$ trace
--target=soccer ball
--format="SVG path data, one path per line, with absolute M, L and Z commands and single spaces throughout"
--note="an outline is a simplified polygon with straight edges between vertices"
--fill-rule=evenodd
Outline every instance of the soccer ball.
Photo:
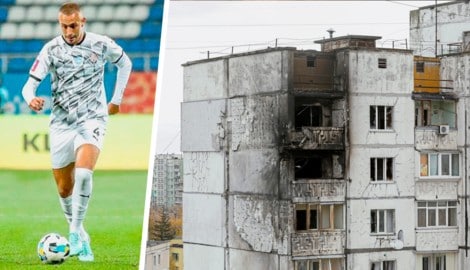
M 67 239 L 57 233 L 49 233 L 42 237 L 38 244 L 37 249 L 38 255 L 40 259 L 43 263 L 50 264 L 59 264 L 64 262 L 69 255 L 70 249 L 70 245 Z

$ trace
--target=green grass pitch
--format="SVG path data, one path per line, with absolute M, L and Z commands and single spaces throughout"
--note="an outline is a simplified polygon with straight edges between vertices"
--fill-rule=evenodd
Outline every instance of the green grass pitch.
M 95 261 L 87 263 L 78 261 L 77 257 L 69 258 L 61 265 L 48 265 L 41 263 L 36 251 L 38 242 L 43 235 L 50 232 L 56 232 L 68 237 L 68 225 L 61 210 L 54 180 L 51 171 L 20 171 L 0 170 L 0 269 L 109 269 L 138 269 L 144 208 L 147 171 L 94 171 L 93 191 L 84 225 L 92 239 L 92 248 L 95 255 Z

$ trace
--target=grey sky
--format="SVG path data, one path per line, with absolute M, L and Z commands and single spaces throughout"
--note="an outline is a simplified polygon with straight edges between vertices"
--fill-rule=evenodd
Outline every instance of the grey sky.
M 275 46 L 276 38 L 279 46 L 297 47 L 299 49 L 320 49 L 313 41 L 328 37 L 327 30 L 331 28 L 335 30 L 334 36 L 350 35 L 370 35 L 383 37 L 376 42 L 378 47 L 391 47 L 393 39 L 396 47 L 404 48 L 405 39 L 408 39 L 409 25 L 409 12 L 422 6 L 433 5 L 436 1 L 206 1 L 170 1 L 165 4 L 165 17 L 158 77 L 157 99 L 154 124 L 156 128 L 156 153 L 180 153 L 180 105 L 182 101 L 183 71 L 181 64 L 194 60 L 207 58 L 207 51 L 210 51 L 210 57 L 216 57 L 229 54 L 233 49 L 234 53 Z

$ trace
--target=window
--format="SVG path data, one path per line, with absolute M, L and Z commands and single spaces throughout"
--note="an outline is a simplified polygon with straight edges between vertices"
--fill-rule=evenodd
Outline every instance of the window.
M 343 229 L 343 205 L 339 204 L 324 205 L 314 204 L 296 204 L 295 209 L 295 227 L 296 231 L 314 230 L 323 229 Z
M 424 73 L 424 62 L 416 62 L 416 72 L 419 73 Z
M 428 177 L 451 176 L 460 176 L 459 163 L 459 154 L 455 153 L 422 153 L 420 156 L 420 177 Z
M 172 253 L 172 256 L 174 261 L 178 261 L 179 259 L 179 254 L 177 253 Z
M 395 227 L 395 219 L 394 221 L 395 214 L 395 210 L 391 209 L 388 209 L 384 210 L 371 210 L 371 233 L 374 234 L 387 234 L 394 233 Z
M 456 128 L 456 121 L 457 117 L 456 110 L 456 102 L 453 100 L 419 100 L 415 102 L 415 127 L 424 127 L 444 125 L 448 125 L 452 128 Z
M 422 270 L 446 270 L 446 255 L 438 254 L 430 254 L 432 255 L 423 256 L 422 259 Z
M 370 127 L 371 129 L 382 130 L 391 129 L 392 127 L 392 107 L 390 106 L 370 106 Z
M 298 104 L 295 108 L 296 112 L 295 113 L 295 126 L 296 130 L 301 130 L 302 127 L 317 127 L 322 126 L 322 119 L 323 115 L 321 106 L 309 104 Z
M 370 171 L 371 181 L 375 182 L 382 181 L 392 181 L 393 179 L 393 158 L 371 158 L 370 161 Z
M 418 216 L 418 227 L 424 228 L 425 227 L 442 227 L 457 226 L 457 202 L 453 201 L 430 201 L 426 202 L 417 202 Z
M 395 270 L 395 261 L 383 261 L 379 262 L 373 262 L 371 266 L 371 270 Z
M 336 258 L 334 259 L 330 259 L 308 260 L 298 260 L 294 262 L 294 269 L 297 270 L 343 270 L 343 259 Z
M 307 67 L 315 67 L 315 56 L 307 56 L 306 59 L 307 63 Z
M 385 58 L 378 58 L 378 68 L 382 68 L 383 69 L 387 67 L 387 59 Z

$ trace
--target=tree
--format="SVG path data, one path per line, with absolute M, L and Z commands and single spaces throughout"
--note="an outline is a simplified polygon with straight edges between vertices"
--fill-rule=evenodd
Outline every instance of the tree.
M 176 234 L 175 230 L 172 226 L 170 220 L 170 216 L 168 207 L 158 207 L 150 209 L 149 222 L 149 240 L 155 240 L 160 241 L 169 240 L 173 239 Z

